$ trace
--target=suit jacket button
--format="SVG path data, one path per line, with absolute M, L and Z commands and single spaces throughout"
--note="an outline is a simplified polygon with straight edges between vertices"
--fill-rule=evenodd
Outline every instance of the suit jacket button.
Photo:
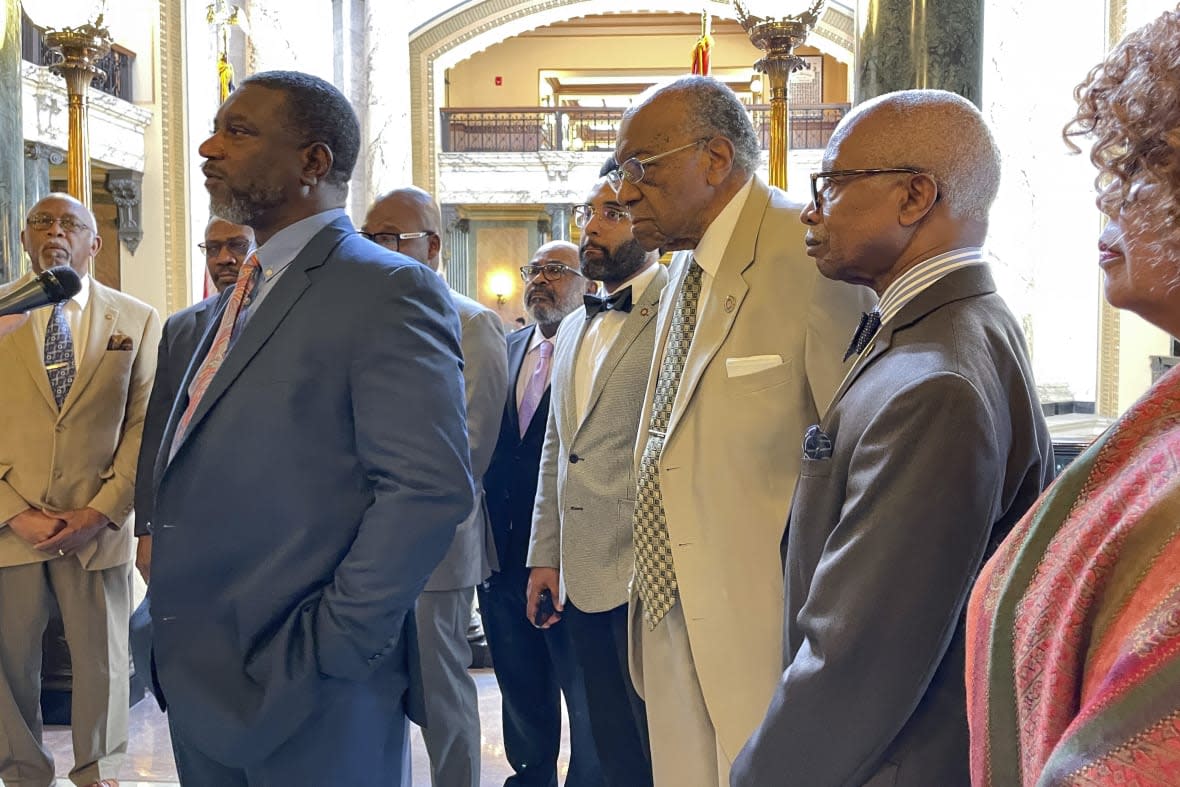
M 577 463 L 581 458 L 576 454 L 570 454 L 569 459 L 570 463 Z

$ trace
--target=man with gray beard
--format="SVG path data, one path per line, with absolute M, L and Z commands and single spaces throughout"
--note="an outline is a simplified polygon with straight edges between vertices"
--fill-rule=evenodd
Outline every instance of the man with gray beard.
M 583 296 L 595 288 L 578 270 L 578 247 L 563 240 L 542 245 L 521 272 L 525 284 L 524 303 L 534 323 L 507 336 L 509 388 L 497 444 L 484 483 L 499 566 L 479 589 L 480 610 L 501 692 L 505 755 L 515 774 L 505 782 L 513 787 L 555 787 L 561 731 L 561 697 L 564 693 L 570 721 L 570 764 L 565 787 L 588 787 L 603 783 L 586 710 L 586 694 L 566 626 L 541 629 L 526 617 L 527 556 L 541 452 L 548 422 L 551 374 L 555 333 L 566 314 L 580 314 Z
M 540 624 L 567 628 L 584 678 L 591 726 L 607 785 L 638 787 L 653 784 L 645 708 L 630 679 L 627 664 L 627 603 L 634 562 L 632 521 L 636 480 L 632 458 L 642 402 L 652 359 L 660 294 L 669 278 L 656 250 L 645 252 L 632 236 L 630 218 L 606 180 L 599 180 L 585 203 L 574 208 L 577 225 L 582 229 L 581 262 L 583 276 L 602 282 L 600 294 L 585 297 L 585 308 L 566 316 L 558 331 L 554 359 L 553 394 L 541 462 L 528 563 L 532 567 L 528 587 L 529 619 L 536 621 L 542 593 L 550 594 L 556 611 Z

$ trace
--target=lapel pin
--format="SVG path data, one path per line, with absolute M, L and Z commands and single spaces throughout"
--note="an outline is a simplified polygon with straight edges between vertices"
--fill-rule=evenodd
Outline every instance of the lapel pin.
M 728 295 L 725 300 L 724 304 L 724 308 L 727 313 L 729 313 L 733 311 L 736 305 L 736 300 L 733 295 Z
M 640 310 L 640 316 L 644 317 L 648 316 L 650 312 L 648 308 L 645 307 Z

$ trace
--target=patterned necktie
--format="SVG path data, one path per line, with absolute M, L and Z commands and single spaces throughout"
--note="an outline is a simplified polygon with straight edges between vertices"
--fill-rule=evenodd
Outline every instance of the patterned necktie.
M 519 409 L 519 422 L 520 436 L 523 438 L 539 405 L 549 381 L 549 375 L 550 363 L 554 347 L 553 342 L 546 338 L 538 347 L 539 359 L 530 378 L 527 383 Z
M 653 399 L 649 422 L 648 437 L 639 466 L 637 498 L 633 523 L 636 564 L 635 579 L 643 606 L 643 614 L 649 630 L 653 629 L 674 605 L 678 590 L 659 478 L 658 466 L 672 409 L 696 325 L 697 306 L 702 286 L 702 269 L 693 258 L 674 310 Z
M 224 312 L 212 344 L 189 388 L 189 400 L 175 431 L 169 458 L 173 457 L 182 441 L 191 420 L 213 378 L 226 357 L 241 310 L 255 286 L 260 265 L 258 256 L 255 251 L 245 261 L 240 270 L 238 279 Z
M 73 384 L 76 372 L 73 340 L 69 324 L 64 313 L 65 303 L 56 303 L 53 308 L 46 330 L 44 352 L 44 363 L 50 385 L 59 411 Z
M 876 334 L 881 325 L 881 315 L 878 310 L 874 309 L 867 313 L 863 313 L 853 338 L 842 360 L 847 361 L 849 357 L 862 353 Z

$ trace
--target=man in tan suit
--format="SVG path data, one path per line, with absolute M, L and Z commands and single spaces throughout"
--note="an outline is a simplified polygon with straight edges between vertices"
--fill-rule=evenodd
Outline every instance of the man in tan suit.
M 60 608 L 73 665 L 72 721 L 75 764 L 69 776 L 76 785 L 117 786 L 116 776 L 126 748 L 128 695 L 128 625 L 131 597 L 132 530 L 129 524 L 137 456 L 160 332 L 158 314 L 144 303 L 100 284 L 87 274 L 101 243 L 93 214 L 73 197 L 52 193 L 31 208 L 21 239 L 36 273 L 57 265 L 70 265 L 82 278 L 82 290 L 67 303 L 34 311 L 24 325 L 0 340 L 0 511 L 0 779 L 9 787 L 44 787 L 54 782 L 54 762 L 42 744 L 39 708 L 41 644 L 53 599 Z
M 759 143 L 743 106 L 723 83 L 700 76 L 680 78 L 647 94 L 624 115 L 616 148 L 617 170 L 608 175 L 632 218 L 632 231 L 643 248 L 685 250 L 674 259 L 659 310 L 654 355 L 636 449 L 638 477 L 635 524 L 636 573 L 631 595 L 631 672 L 647 707 L 655 784 L 683 787 L 728 785 L 728 767 L 763 716 L 782 669 L 783 576 L 779 548 L 800 462 L 799 446 L 806 427 L 824 412 L 844 373 L 842 358 L 861 311 L 873 300 L 868 290 L 823 279 L 805 254 L 798 206 L 754 176 L 759 164 Z

